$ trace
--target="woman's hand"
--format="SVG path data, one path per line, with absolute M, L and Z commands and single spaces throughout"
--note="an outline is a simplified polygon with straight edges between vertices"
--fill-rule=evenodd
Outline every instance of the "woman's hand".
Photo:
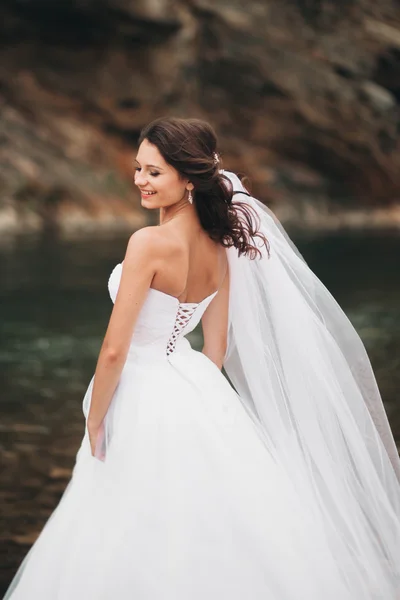
M 94 427 L 93 425 L 88 424 L 87 428 L 92 456 L 97 458 L 103 461 L 105 460 L 105 433 L 104 422 L 99 426 Z

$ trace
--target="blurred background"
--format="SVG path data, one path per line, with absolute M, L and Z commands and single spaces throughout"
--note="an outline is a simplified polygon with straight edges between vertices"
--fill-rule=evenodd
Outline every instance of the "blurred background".
M 152 119 L 163 115 L 194 116 L 211 121 L 218 134 L 224 167 L 249 176 L 253 193 L 269 205 L 282 221 L 307 261 L 344 308 L 367 347 L 396 438 L 400 442 L 400 200 L 400 7 L 397 0 L 69 0 L 2 0 L 0 4 L 0 316 L 1 501 L 0 594 L 58 501 L 68 481 L 84 428 L 81 401 L 94 369 L 111 308 L 106 282 L 113 267 L 122 259 L 129 234 L 157 217 L 142 210 L 132 182 L 136 144 L 140 129 Z M 191 337 L 196 348 L 202 342 L 198 330 Z

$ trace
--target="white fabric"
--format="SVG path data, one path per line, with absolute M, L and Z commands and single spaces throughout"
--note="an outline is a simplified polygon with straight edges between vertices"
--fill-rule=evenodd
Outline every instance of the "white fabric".
M 371 421 L 367 420 L 364 402 L 341 354 L 331 353 L 336 340 L 327 337 L 319 316 L 311 316 L 312 297 L 307 302 L 296 295 L 294 284 L 277 257 L 284 242 L 270 233 L 272 258 L 256 262 L 238 258 L 233 249 L 228 251 L 231 274 L 230 345 L 225 367 L 240 392 L 239 396 L 215 365 L 206 356 L 193 350 L 185 337 L 197 325 L 215 293 L 194 306 L 187 324 L 180 324 L 172 348 L 169 344 L 183 306 L 172 296 L 150 289 L 138 320 L 122 375 L 106 418 L 107 442 L 105 463 L 91 457 L 88 437 L 85 433 L 70 483 L 59 505 L 23 563 L 4 600 L 232 600 L 395 600 L 400 597 L 398 483 Z M 119 264 L 109 279 L 111 299 L 115 300 L 122 270 Z M 269 273 L 264 291 L 253 271 L 263 264 Z M 93 379 L 84 400 L 84 414 L 88 415 Z M 360 401 L 353 405 L 348 402 L 350 392 Z M 305 269 L 306 276 L 311 282 L 314 276 Z M 342 368 L 345 379 L 336 377 Z
M 240 397 L 260 424 L 266 446 L 278 456 L 281 464 L 325 531 L 327 543 L 333 554 L 352 568 L 344 569 L 352 590 L 353 581 L 365 582 L 364 596 L 354 593 L 353 598 L 369 598 L 369 577 L 380 579 L 383 590 L 387 584 L 385 599 L 395 597 L 392 585 L 400 575 L 400 461 L 372 369 L 363 344 L 350 322 L 329 292 L 307 265 L 271 211 L 249 195 L 235 174 L 224 171 L 236 192 L 234 202 L 244 202 L 255 210 L 255 221 L 270 243 L 270 256 L 257 240 L 263 258 L 251 260 L 239 256 L 233 247 L 228 252 L 230 271 L 230 310 L 229 345 L 224 366 Z

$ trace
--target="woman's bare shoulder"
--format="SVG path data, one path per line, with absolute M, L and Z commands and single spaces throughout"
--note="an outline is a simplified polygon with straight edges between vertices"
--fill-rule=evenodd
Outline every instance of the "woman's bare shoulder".
M 143 252 L 152 256 L 158 256 L 164 258 L 184 251 L 184 246 L 181 239 L 176 236 L 176 232 L 159 226 L 148 226 L 140 229 L 133 233 L 128 241 L 127 254 L 134 254 L 138 252 Z

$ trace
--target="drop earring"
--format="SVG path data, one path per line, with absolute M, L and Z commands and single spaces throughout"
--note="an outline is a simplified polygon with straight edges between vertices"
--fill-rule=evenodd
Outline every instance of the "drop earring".
M 189 189 L 188 200 L 191 203 L 189 204 L 193 204 L 193 197 L 191 189 L 190 191 Z

